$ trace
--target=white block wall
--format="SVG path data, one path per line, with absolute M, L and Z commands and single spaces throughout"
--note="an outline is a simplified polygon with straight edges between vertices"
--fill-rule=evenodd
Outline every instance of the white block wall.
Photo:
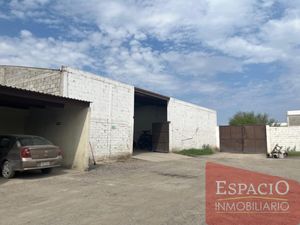
M 133 125 L 134 103 L 134 87 L 89 73 L 69 68 L 63 68 L 64 80 L 64 89 L 63 96 L 90 101 L 91 103 L 90 139 L 94 154 L 97 160 L 112 158 L 128 157 L 132 154 L 133 136 Z
M 56 95 L 62 95 L 62 78 L 61 74 L 59 70 L 47 69 L 24 67 L 4 66 L 0 66 L 0 84 L 10 86 L 21 88 L 29 90 Z
M 278 144 L 281 146 L 293 148 L 296 147 L 296 151 L 300 151 L 300 126 L 280 127 L 271 127 L 267 126 L 267 134 L 268 148 L 268 152 L 271 152 L 275 145 Z
M 193 148 L 201 148 L 203 144 L 208 144 L 214 147 L 218 146 L 217 145 L 216 131 L 217 123 L 217 115 L 215 111 L 192 104 L 175 99 L 171 98 L 168 105 L 168 121 L 170 121 L 170 151 L 177 151 L 182 149 Z
M 91 101 L 90 142 L 97 160 L 112 158 L 128 157 L 132 154 L 134 113 L 134 87 L 89 73 L 67 67 L 57 70 L 22 67 L 8 66 L 0 66 L 0 84 L 4 84 L 41 92 L 63 96 L 87 101 Z M 212 146 L 218 146 L 216 136 L 217 116 L 215 111 L 175 99 L 171 97 L 168 107 L 168 121 L 170 121 L 170 150 L 173 151 L 188 148 L 201 148 L 203 144 L 208 144 Z
M 219 129 L 220 129 L 218 125 L 216 128 L 216 146 L 219 150 L 220 146 L 220 136 Z

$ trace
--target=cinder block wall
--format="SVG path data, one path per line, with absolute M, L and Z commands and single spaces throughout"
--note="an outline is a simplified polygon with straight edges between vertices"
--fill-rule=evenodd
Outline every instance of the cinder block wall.
M 89 108 L 79 106 L 70 104 L 66 104 L 64 108 L 53 108 L 49 107 L 45 109 L 33 108 L 29 109 L 28 115 L 25 126 L 25 133 L 39 135 L 44 137 L 50 140 L 61 148 L 63 152 L 64 161 L 63 162 L 65 167 L 74 168 L 81 170 L 87 170 L 89 166 L 88 136 L 89 138 Z M 56 121 L 60 122 L 59 126 Z
M 91 102 L 90 141 L 96 160 L 101 160 L 124 157 L 128 157 L 132 154 L 134 122 L 134 87 L 89 73 L 67 67 L 64 67 L 60 70 L 45 69 L 13 66 L 0 66 L 0 84 L 3 84 L 36 91 L 89 101 Z M 216 134 L 217 116 L 215 111 L 175 99 L 171 97 L 168 107 L 168 121 L 170 121 L 170 150 L 173 151 L 188 148 L 200 148 L 204 144 L 208 144 L 212 146 L 217 146 Z
M 56 95 L 62 95 L 62 78 L 60 70 L 49 69 L 35 68 L 26 67 L 10 66 L 0 66 L 0 84 L 10 86 L 41 92 Z
M 287 119 L 288 123 L 288 126 L 300 126 L 300 115 L 288 115 Z
M 217 123 L 217 115 L 215 111 L 192 104 L 175 99 L 171 98 L 168 105 L 168 121 L 170 121 L 170 151 L 177 151 L 182 149 L 193 148 L 201 148 L 203 144 L 208 144 L 214 147 L 218 146 L 217 145 L 216 131 Z
M 67 67 L 63 68 L 64 80 L 64 96 L 84 100 L 91 101 L 90 141 L 96 160 L 104 160 L 116 158 L 128 157 L 132 154 L 133 136 L 133 125 L 134 103 L 134 90 L 133 86 L 128 85 L 89 73 Z
M 286 148 L 288 147 L 292 148 L 296 147 L 296 151 L 300 151 L 300 126 L 280 127 L 271 127 L 267 126 L 267 134 L 268 148 L 268 152 L 271 152 L 276 144 L 280 144 L 278 145 L 283 146 Z

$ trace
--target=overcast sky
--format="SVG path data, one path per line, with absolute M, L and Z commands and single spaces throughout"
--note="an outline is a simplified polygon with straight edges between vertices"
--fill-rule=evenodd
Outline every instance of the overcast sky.
M 238 111 L 266 112 L 279 121 L 286 121 L 286 110 L 300 109 L 300 0 L 293 0 L 191 0 L 157 1 L 69 0 L 0 0 L 0 64 L 58 68 L 62 65 L 78 68 L 154 91 L 217 110 L 220 124 L 226 124 L 231 116 Z

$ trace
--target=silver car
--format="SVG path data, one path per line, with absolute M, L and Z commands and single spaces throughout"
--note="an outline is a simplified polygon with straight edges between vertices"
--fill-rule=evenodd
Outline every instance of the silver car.
M 50 173 L 53 167 L 61 166 L 62 160 L 62 153 L 61 149 L 57 146 L 53 145 L 50 141 L 42 137 L 29 135 L 0 135 L 0 157 L 1 173 L 4 178 L 10 178 L 14 177 L 16 171 L 21 171 L 41 169 L 42 173 L 46 174 Z

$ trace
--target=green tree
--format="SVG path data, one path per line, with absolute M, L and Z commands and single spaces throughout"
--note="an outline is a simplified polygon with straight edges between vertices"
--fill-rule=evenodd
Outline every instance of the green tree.
M 275 119 L 269 117 L 269 115 L 265 113 L 259 113 L 255 114 L 254 112 L 237 112 L 229 121 L 229 125 L 276 125 L 277 123 Z

